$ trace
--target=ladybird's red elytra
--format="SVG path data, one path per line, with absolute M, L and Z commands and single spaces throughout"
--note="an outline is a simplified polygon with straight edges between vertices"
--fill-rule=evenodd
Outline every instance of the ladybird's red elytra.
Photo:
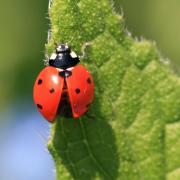
M 64 116 L 68 117 L 79 118 L 87 112 L 89 107 L 92 103 L 94 96 L 94 84 L 92 76 L 84 66 L 79 64 L 79 57 L 71 50 L 67 44 L 57 45 L 56 52 L 52 54 L 49 60 L 49 66 L 45 67 L 39 74 L 35 82 L 34 86 L 33 95 L 35 104 L 38 110 L 49 122 L 53 122 L 57 116 Z

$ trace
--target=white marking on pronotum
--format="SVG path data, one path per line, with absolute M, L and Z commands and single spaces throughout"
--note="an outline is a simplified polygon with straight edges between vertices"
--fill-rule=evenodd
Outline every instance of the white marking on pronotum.
M 50 60 L 55 60 L 57 56 L 57 54 L 55 53 L 53 53 L 50 58 Z
M 65 71 L 64 70 L 64 69 L 56 68 L 59 72 Z
M 66 69 L 69 71 L 71 71 L 75 68 L 73 67 L 69 68 Z
M 77 58 L 77 54 L 73 51 L 72 50 L 70 54 L 72 58 Z

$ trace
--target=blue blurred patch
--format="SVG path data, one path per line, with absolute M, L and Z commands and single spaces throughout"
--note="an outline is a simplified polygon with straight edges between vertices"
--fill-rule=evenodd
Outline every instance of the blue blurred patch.
M 6 123 L 0 124 L 0 180 L 54 180 L 54 165 L 51 156 L 48 152 L 46 146 L 47 141 L 49 134 L 49 123 L 44 120 L 36 110 L 33 105 L 24 103 L 18 106 L 17 103 L 7 115 L 0 118 L 6 118 Z

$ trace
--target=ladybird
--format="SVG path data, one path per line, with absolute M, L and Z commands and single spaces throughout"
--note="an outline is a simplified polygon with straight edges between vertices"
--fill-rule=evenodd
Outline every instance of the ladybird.
M 80 60 L 79 56 L 77 56 L 75 52 L 71 50 L 71 48 L 66 44 L 59 44 L 48 60 L 48 64 L 39 74 L 35 82 L 33 92 L 33 96 L 35 104 L 38 110 L 43 116 L 46 119 L 50 122 L 53 122 L 58 115 L 66 117 L 78 118 L 85 114 L 88 111 L 89 107 L 92 103 L 94 96 L 94 83 L 93 79 L 91 75 L 88 71 L 83 65 L 79 64 Z

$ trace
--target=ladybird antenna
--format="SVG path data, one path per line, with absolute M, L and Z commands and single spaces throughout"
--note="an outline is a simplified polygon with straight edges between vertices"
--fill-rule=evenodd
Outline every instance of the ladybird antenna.
M 90 42 L 85 42 L 81 48 L 81 55 L 78 56 L 82 59 L 85 57 L 85 51 L 87 47 L 92 45 L 93 43 L 93 41 L 88 41 Z

